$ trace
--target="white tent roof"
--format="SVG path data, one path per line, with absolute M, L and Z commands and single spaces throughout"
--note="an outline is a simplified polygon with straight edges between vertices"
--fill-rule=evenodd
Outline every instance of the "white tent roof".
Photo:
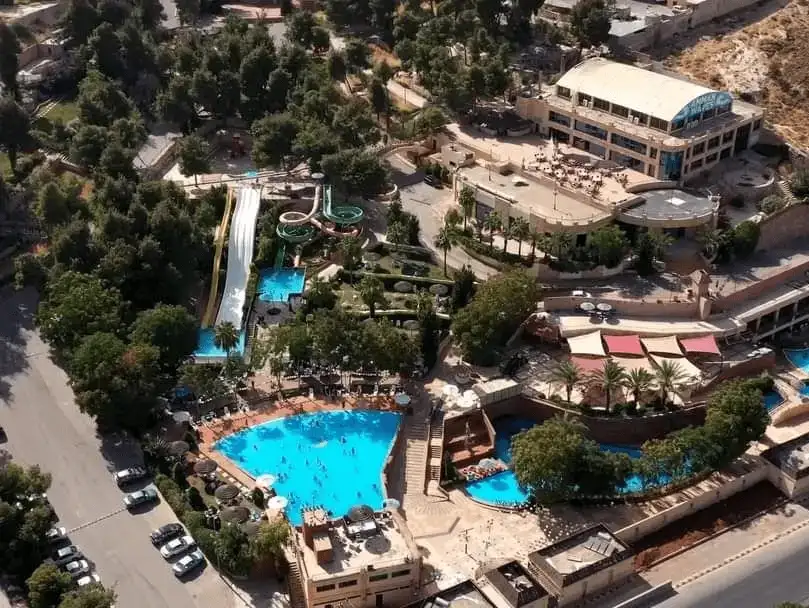
M 601 336 L 601 332 L 597 330 L 593 332 L 579 336 L 571 337 L 567 339 L 571 354 L 576 355 L 606 356 Z
M 658 337 L 642 338 L 641 341 L 647 352 L 651 354 L 672 355 L 682 356 L 683 353 L 676 336 L 668 336 L 664 337 Z
M 646 357 L 618 357 L 614 356 L 610 358 L 622 367 L 627 373 L 635 369 L 644 369 L 654 375 L 656 370 L 651 361 Z
M 663 361 L 669 361 L 673 364 L 679 366 L 679 367 L 685 378 L 700 379 L 702 378 L 702 371 L 685 357 L 668 357 L 656 355 L 652 355 L 652 358 L 657 365 L 661 365 Z

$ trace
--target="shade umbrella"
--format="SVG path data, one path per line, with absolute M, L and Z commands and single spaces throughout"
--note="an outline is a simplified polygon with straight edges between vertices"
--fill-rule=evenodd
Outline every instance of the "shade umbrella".
M 441 297 L 446 296 L 449 290 L 448 285 L 442 284 L 434 284 L 430 286 L 429 291 L 431 294 Z
M 497 465 L 497 461 L 491 458 L 485 458 L 480 461 L 479 460 L 478 466 L 482 467 L 483 468 L 491 468 Z
M 612 310 L 612 305 L 604 302 L 601 302 L 596 305 L 597 310 L 598 310 L 602 312 L 608 312 Z
M 388 498 L 383 501 L 382 508 L 385 510 L 396 510 L 400 508 L 401 504 L 399 500 L 392 498 Z
M 289 503 L 288 499 L 284 496 L 277 495 L 271 498 L 270 499 L 267 504 L 268 508 L 275 510 L 282 510 L 286 508 Z
M 351 507 L 346 515 L 349 520 L 354 523 L 359 522 L 366 521 L 374 518 L 374 511 L 369 505 L 356 505 L 358 506 Z
M 402 326 L 405 330 L 412 331 L 417 331 L 420 327 L 419 321 L 414 319 L 410 319 L 403 322 Z
M 404 406 L 411 404 L 411 397 L 405 393 L 398 393 L 394 398 L 394 400 L 397 405 Z
M 406 281 L 398 281 L 393 285 L 394 290 L 400 293 L 407 293 L 411 292 L 413 288 L 412 284 Z
M 271 474 L 264 474 L 256 478 L 255 481 L 256 486 L 265 488 L 269 488 L 273 486 L 276 481 L 276 477 Z
M 222 520 L 229 523 L 240 524 L 246 522 L 250 519 L 250 511 L 247 507 L 241 506 L 231 506 L 225 508 L 220 511 L 219 515 Z
M 177 457 L 183 456 L 185 454 L 190 451 L 190 447 L 188 443 L 184 441 L 179 440 L 169 443 L 169 453 Z
M 216 462 L 210 459 L 203 459 L 197 461 L 194 465 L 194 472 L 200 475 L 207 475 L 213 473 L 218 467 Z
M 180 423 L 189 422 L 191 419 L 191 414 L 187 411 L 178 411 L 171 414 L 175 422 Z
M 214 493 L 215 497 L 220 500 L 225 501 L 233 500 L 235 498 L 239 495 L 239 488 L 231 484 L 226 484 L 217 488 Z
M 584 302 L 579 305 L 580 309 L 585 312 L 591 312 L 595 309 L 595 305 L 591 302 Z
M 249 536 L 255 536 L 258 532 L 260 528 L 260 522 L 256 521 L 247 521 L 241 525 L 241 528 L 244 533 Z

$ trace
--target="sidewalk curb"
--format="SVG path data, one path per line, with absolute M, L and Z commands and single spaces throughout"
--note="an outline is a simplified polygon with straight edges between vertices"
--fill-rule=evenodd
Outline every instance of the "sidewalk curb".
M 673 588 L 677 589 L 696 581 L 706 575 L 711 573 L 744 557 L 791 534 L 809 526 L 809 518 L 781 532 L 777 533 L 758 543 L 707 568 L 673 584 Z M 806 501 L 808 497 L 795 502 L 800 504 Z

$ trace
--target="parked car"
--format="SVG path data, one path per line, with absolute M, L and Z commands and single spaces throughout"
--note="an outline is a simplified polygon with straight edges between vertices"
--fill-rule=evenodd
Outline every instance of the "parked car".
M 442 188 L 442 184 L 440 180 L 433 175 L 425 175 L 423 181 L 427 184 L 435 188 L 440 189 Z
M 6 442 L 8 439 L 5 429 L 1 426 L 0 427 L 0 442 Z
M 184 576 L 202 565 L 206 562 L 201 550 L 197 549 L 184 556 L 172 566 L 173 572 L 177 578 Z
M 156 547 L 164 544 L 170 540 L 184 533 L 184 529 L 182 525 L 178 523 L 168 523 L 151 532 L 150 536 L 152 544 Z
M 100 584 L 101 580 L 100 576 L 96 573 L 92 573 L 92 574 L 84 576 L 78 579 L 76 583 L 78 587 L 82 587 L 93 584 Z
M 83 558 L 82 552 L 74 545 L 69 545 L 54 552 L 52 556 L 55 564 L 61 566 L 73 561 Z
M 146 477 L 148 473 L 144 467 L 131 467 L 115 472 L 113 475 L 114 479 L 119 487 L 121 487 Z
M 184 535 L 184 536 L 171 540 L 160 548 L 160 553 L 164 558 L 169 559 L 186 551 L 196 546 L 194 539 L 189 535 Z
M 67 538 L 67 531 L 65 527 L 53 527 L 46 533 L 45 537 L 48 542 L 54 544 L 64 540 Z
M 62 568 L 75 580 L 79 579 L 90 573 L 90 566 L 87 560 L 83 559 L 75 560 L 68 563 Z
M 123 499 L 125 505 L 127 509 L 131 509 L 137 506 L 156 501 L 158 496 L 157 491 L 153 488 L 145 488 L 145 489 L 126 494 Z

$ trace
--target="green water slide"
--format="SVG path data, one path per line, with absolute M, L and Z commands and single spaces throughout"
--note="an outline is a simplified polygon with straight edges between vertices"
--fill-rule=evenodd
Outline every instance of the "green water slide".
M 361 222 L 364 216 L 364 212 L 360 207 L 347 205 L 337 206 L 332 207 L 332 187 L 328 185 L 324 187 L 323 216 L 328 220 L 338 225 L 353 225 Z
M 293 224 L 285 224 L 279 223 L 277 226 L 277 233 L 283 240 L 291 243 L 298 244 L 310 241 L 313 237 L 315 232 L 315 228 L 308 224 L 301 224 L 297 225 Z
M 282 240 L 278 249 L 275 259 L 274 264 L 274 268 L 282 268 L 284 260 L 286 251 L 286 241 Z

